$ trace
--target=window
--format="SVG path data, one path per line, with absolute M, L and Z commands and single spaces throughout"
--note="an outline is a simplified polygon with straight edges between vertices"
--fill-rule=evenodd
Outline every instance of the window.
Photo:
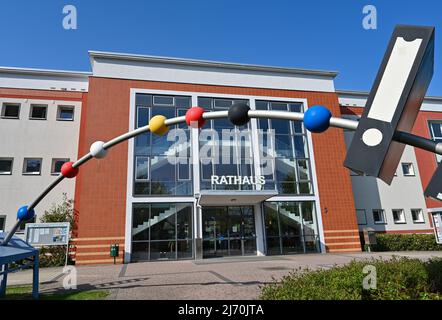
M 429 123 L 431 139 L 432 139 L 437 142 L 442 142 L 442 122 L 440 121 L 430 121 Z M 436 155 L 436 159 L 438 163 L 439 162 L 441 161 L 442 157 L 441 155 Z
M 58 107 L 57 116 L 57 120 L 62 121 L 73 121 L 74 119 L 74 107 L 72 106 L 60 106 Z
M 148 181 L 149 179 L 149 157 L 136 157 L 136 173 L 135 180 L 138 181 Z
M 40 158 L 25 158 L 24 161 L 23 170 L 23 174 L 30 175 L 40 175 L 41 173 L 41 167 L 42 159 Z
M 2 112 L 1 114 L 2 118 L 15 119 L 19 119 L 20 108 L 20 104 L 12 103 L 4 103 L 2 108 Z
M 45 105 L 31 105 L 30 112 L 30 117 L 28 117 L 32 120 L 45 120 L 47 116 L 47 106 Z
M 422 209 L 411 209 L 412 218 L 414 223 L 424 223 L 424 217 Z
M 133 174 L 134 180 L 133 193 L 135 196 L 156 195 L 188 195 L 192 194 L 191 170 L 191 166 L 178 163 L 190 163 L 190 131 L 187 125 L 176 124 L 173 128 L 181 127 L 179 134 L 179 140 L 168 141 L 167 136 L 162 136 L 154 135 L 149 132 L 143 133 L 135 138 L 135 143 L 133 164 Z M 185 115 L 188 109 L 191 105 L 191 97 L 185 96 L 179 96 L 153 95 L 137 93 L 135 96 L 136 112 L 134 119 L 133 118 L 135 127 L 139 128 L 148 124 L 150 118 L 156 115 L 163 115 L 167 118 L 171 118 Z
M 174 97 L 168 96 L 154 96 L 153 99 L 153 104 L 156 105 L 162 105 L 173 106 L 174 104 Z
M 4 232 L 5 231 L 6 217 L 5 215 L 0 215 L 0 232 Z
M 12 174 L 12 170 L 13 160 L 12 158 L 0 158 L 0 175 L 10 175 Z
M 415 175 L 413 165 L 412 163 L 402 163 L 402 167 L 403 175 L 406 176 L 413 176 Z
M 386 224 L 385 213 L 386 212 L 382 209 L 375 209 L 372 211 L 373 215 L 373 220 L 375 224 Z
M 35 223 L 36 219 L 36 217 L 35 215 L 32 219 L 25 221 L 21 221 L 21 222 L 17 231 L 18 232 L 23 232 L 25 231 L 25 227 L 27 223 Z
M 65 163 L 69 161 L 69 159 L 65 158 L 64 159 L 60 158 L 54 158 L 56 159 L 52 159 L 51 170 L 51 174 L 57 174 L 61 173 L 61 168 L 63 165 Z
M 132 261 L 164 260 L 168 259 L 172 260 L 187 259 L 193 258 L 193 228 L 192 213 L 193 203 L 133 203 L 132 226 Z
M 402 209 L 394 209 L 392 210 L 394 222 L 396 224 L 402 224 L 406 223 L 404 210 Z
M 366 213 L 364 209 L 356 209 L 356 210 L 358 225 L 365 225 L 367 224 Z

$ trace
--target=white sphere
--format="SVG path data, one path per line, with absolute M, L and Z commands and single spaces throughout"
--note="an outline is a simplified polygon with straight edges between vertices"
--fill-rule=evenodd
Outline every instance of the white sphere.
M 90 148 L 90 154 L 95 158 L 99 159 L 104 158 L 107 154 L 108 150 L 107 150 L 103 148 L 104 142 L 102 141 L 97 141 L 93 143 Z

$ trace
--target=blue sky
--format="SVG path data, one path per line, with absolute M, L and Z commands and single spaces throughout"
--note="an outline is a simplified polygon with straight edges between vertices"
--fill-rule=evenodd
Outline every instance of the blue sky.
M 442 68 L 439 62 L 442 58 L 442 32 L 442 2 L 435 0 L 392 0 L 374 1 L 346 0 L 334 1 L 320 0 L 298 1 L 266 0 L 164 0 L 160 1 L 138 0 L 111 1 L 99 0 L 50 0 L 32 1 L 11 0 L 0 2 L 0 66 L 7 66 L 90 71 L 87 50 L 110 51 L 267 65 L 332 70 L 340 71 L 335 83 L 338 89 L 366 90 L 370 89 L 394 26 L 399 23 L 436 26 L 435 72 L 428 95 L 442 95 Z M 77 7 L 78 30 L 65 30 L 62 26 L 63 15 L 62 10 L 67 3 Z M 365 30 L 362 26 L 362 8 L 369 3 L 377 8 L 377 30 Z

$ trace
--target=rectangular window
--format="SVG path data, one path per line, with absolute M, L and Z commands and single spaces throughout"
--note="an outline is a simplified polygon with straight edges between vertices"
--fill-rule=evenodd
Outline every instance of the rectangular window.
M 47 105 L 31 105 L 30 110 L 30 115 L 29 119 L 34 120 L 46 120 L 47 114 Z
M 136 126 L 137 128 L 142 127 L 148 125 L 150 117 L 150 109 L 151 108 L 138 106 L 137 109 L 136 122 Z
M 358 225 L 365 225 L 367 224 L 366 213 L 364 209 L 356 209 Z
M 395 225 L 396 224 L 404 224 L 406 223 L 405 214 L 403 209 L 393 209 L 392 212 Z
M 372 214 L 373 212 L 373 220 L 375 224 L 386 224 L 385 213 L 386 212 L 382 209 L 373 209 Z
M 23 170 L 23 174 L 28 175 L 40 175 L 41 173 L 41 169 L 42 159 L 40 158 L 25 158 L 24 161 Z
M 437 120 L 435 121 L 430 121 L 429 123 L 431 139 L 432 139 L 437 142 L 442 142 L 442 122 Z M 436 159 L 438 163 L 439 162 L 441 161 L 442 157 L 441 155 L 436 155 Z
M 154 105 L 158 105 L 173 106 L 174 104 L 174 97 L 166 96 L 154 96 L 153 99 L 153 103 Z
M 187 125 L 183 124 L 170 126 L 171 129 L 180 127 L 182 129 L 178 133 L 179 140 L 168 141 L 167 136 L 152 135 L 149 131 L 136 137 L 135 142 L 134 157 L 133 161 L 134 165 L 133 175 L 134 179 L 134 185 L 133 192 L 135 196 L 156 195 L 188 195 L 192 194 L 192 185 L 191 176 L 187 169 L 192 170 L 189 165 L 185 166 L 174 162 L 177 158 L 174 157 L 184 158 L 184 162 L 189 162 L 190 152 L 190 131 Z M 151 118 L 156 115 L 162 115 L 169 119 L 179 116 L 184 116 L 191 104 L 191 97 L 185 96 L 153 95 L 136 93 L 135 97 L 136 105 L 136 113 L 133 120 L 136 128 L 146 126 Z
M 13 158 L 0 158 L 0 175 L 11 175 L 12 173 Z
M 52 158 L 51 170 L 51 174 L 57 174 L 61 173 L 61 167 L 62 167 L 64 163 L 68 162 L 70 160 L 67 158 L 54 158 L 53 160 Z
M 413 176 L 415 175 L 414 170 L 413 164 L 411 163 L 402 163 L 402 167 L 403 175 L 406 176 Z
M 57 115 L 57 120 L 60 121 L 73 121 L 74 119 L 74 107 L 72 106 L 58 106 Z
M 136 175 L 135 180 L 138 181 L 148 181 L 149 179 L 149 157 L 136 157 Z
M 186 161 L 187 161 L 187 157 L 186 159 L 183 159 L 183 163 L 179 163 L 178 164 L 177 169 L 178 167 L 178 180 L 190 180 L 190 175 L 191 175 L 190 171 L 190 167 L 189 163 L 184 163 L 185 160 Z M 180 159 L 178 159 L 178 162 L 179 162 Z
M 0 232 L 4 232 L 5 231 L 6 221 L 6 215 L 0 215 Z
M 412 219 L 413 219 L 413 223 L 424 223 L 424 217 L 422 209 L 411 209 Z
M 16 103 L 4 103 L 2 108 L 2 112 L 1 114 L 2 118 L 15 119 L 19 119 L 20 108 L 20 104 Z

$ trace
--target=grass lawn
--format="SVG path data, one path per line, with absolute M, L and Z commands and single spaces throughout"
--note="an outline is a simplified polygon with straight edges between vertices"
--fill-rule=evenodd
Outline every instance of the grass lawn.
M 42 300 L 101 300 L 107 297 L 111 293 L 106 290 L 94 290 L 92 291 L 76 291 L 68 292 L 60 294 L 46 293 L 40 293 L 39 299 Z M 6 293 L 6 299 L 10 299 L 14 300 L 21 299 L 32 299 L 32 286 L 21 286 L 19 287 L 8 287 Z

